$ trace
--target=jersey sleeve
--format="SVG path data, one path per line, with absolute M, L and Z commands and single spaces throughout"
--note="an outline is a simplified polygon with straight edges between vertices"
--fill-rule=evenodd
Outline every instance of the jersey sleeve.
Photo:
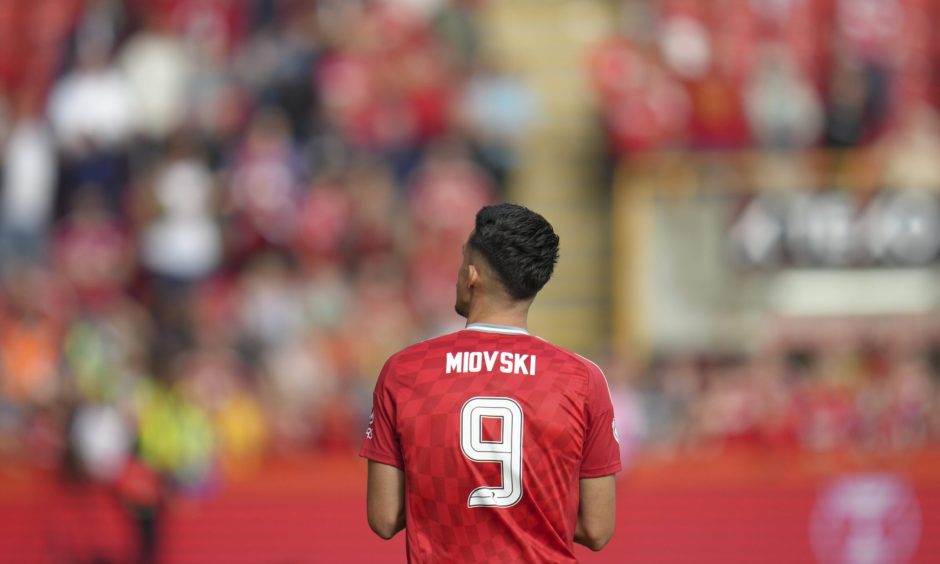
M 404 467 L 396 424 L 396 408 L 392 392 L 389 385 L 393 377 L 393 359 L 389 359 L 384 366 L 376 383 L 373 395 L 372 413 L 362 443 L 359 456 L 378 462 L 394 466 L 403 470 Z
M 619 443 L 617 436 L 612 402 L 606 379 L 600 369 L 592 364 L 589 367 L 589 377 L 586 396 L 587 428 L 583 451 L 580 478 L 594 478 L 616 473 L 621 470 Z

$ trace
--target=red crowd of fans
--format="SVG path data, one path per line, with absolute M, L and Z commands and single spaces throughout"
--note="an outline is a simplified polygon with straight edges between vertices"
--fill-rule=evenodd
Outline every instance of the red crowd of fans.
M 863 459 L 921 452 L 940 443 L 940 335 L 933 317 L 901 317 L 876 319 L 819 319 L 786 322 L 751 355 L 711 352 L 657 355 L 645 366 L 615 361 L 608 369 L 624 453 L 629 459 L 639 447 L 657 455 L 678 456 L 685 452 L 731 448 L 784 453 L 850 453 Z
M 818 146 L 842 148 L 869 144 L 928 107 L 936 112 L 940 98 L 940 42 L 937 28 L 940 17 L 940 3 L 932 0 L 660 0 L 652 2 L 623 2 L 623 31 L 596 48 L 588 65 L 614 154 L 625 155 L 664 149 L 750 149 L 794 150 Z
M 481 62 L 474 2 L 311 2 L 188 0 L 2 3 L 0 27 L 30 32 L 0 34 L 0 147 L 4 152 L 0 203 L 0 454 L 55 468 L 62 464 L 104 482 L 120 481 L 138 463 L 186 488 L 210 486 L 221 464 L 249 464 L 264 452 L 350 448 L 359 443 L 374 380 L 387 354 L 416 340 L 458 326 L 453 309 L 453 277 L 476 209 L 497 198 L 512 161 L 512 136 L 529 118 L 528 93 L 516 80 Z
M 375 376 L 388 354 L 416 340 L 460 325 L 452 309 L 454 274 L 475 210 L 498 196 L 513 161 L 513 140 L 532 119 L 531 94 L 513 78 L 481 62 L 473 2 L 418 3 L 226 1 L 103 1 L 3 3 L 0 26 L 32 26 L 33 35 L 0 33 L 0 143 L 5 154 L 0 209 L 0 457 L 20 457 L 51 468 L 66 460 L 101 481 L 122 480 L 134 460 L 190 489 L 210 486 L 220 464 L 249 464 L 264 452 L 352 448 L 358 443 Z M 933 85 L 915 63 L 932 38 L 910 27 L 912 10 L 936 10 L 936 2 L 872 2 L 909 23 L 874 37 L 852 35 L 850 2 L 754 2 L 721 11 L 724 2 L 661 2 L 662 43 L 617 39 L 599 47 L 591 67 L 619 152 L 675 147 L 806 146 L 826 137 L 834 144 L 859 144 L 895 118 L 900 98 L 879 99 L 876 75 L 930 103 Z M 638 371 L 608 363 L 626 446 L 707 444 L 743 438 L 808 448 L 860 444 L 923 445 L 937 435 L 937 382 L 928 347 L 867 349 L 857 342 L 849 346 L 805 345 L 747 359 L 667 356 Z M 863 123 L 844 129 L 831 108 L 846 100 L 823 99 L 827 78 L 835 92 L 841 78 L 868 83 Z M 836 73 L 826 43 L 828 29 L 842 29 L 856 59 Z M 787 105 L 771 101 L 778 80 L 788 88 Z M 696 59 L 690 45 L 709 46 L 710 59 Z

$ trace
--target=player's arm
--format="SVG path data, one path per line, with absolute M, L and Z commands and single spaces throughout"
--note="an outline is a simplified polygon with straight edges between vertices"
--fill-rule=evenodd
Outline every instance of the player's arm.
M 370 528 L 380 537 L 387 540 L 405 528 L 405 508 L 404 504 L 405 496 L 404 490 L 405 480 L 402 470 L 387 464 L 369 460 L 368 465 L 367 508 L 367 515 Z
M 609 475 L 595 478 L 585 478 L 580 480 L 580 498 L 577 524 L 574 541 L 596 551 L 601 550 L 610 540 L 614 531 L 615 517 L 615 475 Z
M 596 551 L 602 549 L 610 540 L 613 534 L 615 523 L 615 474 L 621 470 L 619 443 L 611 398 L 606 381 L 600 369 L 596 365 L 588 364 L 589 375 L 586 399 L 586 409 L 588 421 L 583 452 L 579 486 L 580 496 L 578 517 L 574 541 Z
M 396 404 L 390 382 L 394 374 L 393 357 L 387 361 L 378 378 L 373 396 L 373 409 L 360 451 L 360 455 L 368 459 L 367 496 L 367 519 L 371 529 L 382 538 L 389 539 L 405 527 L 405 479 L 403 470 L 404 466 L 396 426 Z

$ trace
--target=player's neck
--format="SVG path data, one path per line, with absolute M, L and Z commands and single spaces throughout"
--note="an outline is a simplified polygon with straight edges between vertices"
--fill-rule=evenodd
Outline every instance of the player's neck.
M 478 323 L 522 328 L 528 331 L 527 320 L 528 312 L 531 302 L 496 303 L 481 301 L 472 304 L 467 320 L 467 325 Z

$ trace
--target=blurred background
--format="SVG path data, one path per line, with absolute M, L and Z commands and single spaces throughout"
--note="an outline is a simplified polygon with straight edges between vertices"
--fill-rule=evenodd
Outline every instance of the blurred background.
M 480 206 L 507 199 L 543 212 L 561 234 L 561 263 L 530 316 L 532 332 L 600 361 L 612 386 L 625 471 L 620 475 L 617 535 L 603 553 L 577 552 L 585 562 L 937 562 L 940 549 L 940 0 L 1 0 L 0 7 L 0 559 L 6 562 L 404 562 L 404 536 L 382 543 L 367 528 L 364 512 L 365 462 L 355 456 L 370 408 L 372 387 L 384 359 L 401 347 L 463 326 L 452 308 L 461 245 Z

